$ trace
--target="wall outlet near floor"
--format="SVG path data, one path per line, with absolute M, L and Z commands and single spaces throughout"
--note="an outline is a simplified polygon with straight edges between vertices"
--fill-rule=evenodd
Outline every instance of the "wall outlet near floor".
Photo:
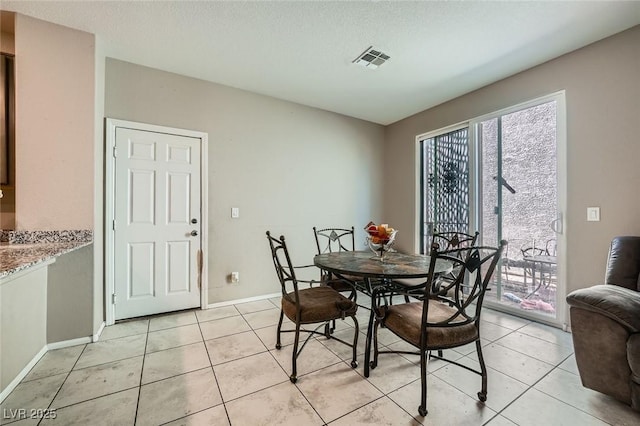
M 230 275 L 230 279 L 231 283 L 239 283 L 239 272 L 232 272 Z

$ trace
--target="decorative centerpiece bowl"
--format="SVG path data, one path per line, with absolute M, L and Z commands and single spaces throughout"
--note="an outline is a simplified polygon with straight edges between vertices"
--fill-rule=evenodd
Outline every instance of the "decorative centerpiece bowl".
M 386 255 L 391 249 L 398 231 L 385 224 L 380 225 L 376 225 L 372 222 L 370 222 L 365 229 L 368 233 L 367 240 L 368 245 L 375 255 L 375 258 L 384 261 Z

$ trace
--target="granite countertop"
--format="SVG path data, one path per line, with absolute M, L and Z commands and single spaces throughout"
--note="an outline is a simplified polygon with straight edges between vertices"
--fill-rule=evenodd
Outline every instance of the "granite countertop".
M 28 239 L 26 238 L 19 238 L 11 242 L 0 242 L 0 279 L 5 278 L 13 274 L 44 262 L 48 260 L 88 245 L 92 243 L 92 239 L 82 238 L 54 238 L 57 236 L 48 233 L 49 238 L 42 238 L 40 234 L 37 238 Z

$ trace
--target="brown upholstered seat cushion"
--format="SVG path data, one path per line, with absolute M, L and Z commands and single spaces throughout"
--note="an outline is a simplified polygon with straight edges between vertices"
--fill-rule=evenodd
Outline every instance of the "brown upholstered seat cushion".
M 301 323 L 305 324 L 322 322 L 340 318 L 355 314 L 357 308 L 356 304 L 332 288 L 323 286 L 304 289 L 298 291 L 299 301 L 301 312 Z M 287 317 L 294 322 L 296 321 L 296 312 L 295 297 L 294 293 L 288 293 L 281 301 L 283 311 Z
M 383 307 L 379 308 L 379 314 L 386 314 L 384 324 L 388 329 L 416 347 L 420 347 L 420 331 L 422 319 L 423 302 L 415 302 Z M 463 321 L 454 319 L 448 327 L 437 327 L 431 326 L 427 327 L 427 349 L 435 349 L 455 347 L 475 341 L 479 336 L 478 330 L 474 323 L 459 325 L 454 324 Z M 428 323 L 437 323 L 446 320 L 458 311 L 454 308 L 434 300 L 429 300 Z

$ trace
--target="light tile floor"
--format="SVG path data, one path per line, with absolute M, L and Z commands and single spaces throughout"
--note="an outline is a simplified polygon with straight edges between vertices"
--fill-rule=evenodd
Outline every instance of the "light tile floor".
M 640 414 L 613 399 L 582 387 L 577 372 L 570 333 L 490 310 L 483 312 L 482 340 L 489 373 L 489 395 L 485 405 L 476 400 L 481 378 L 463 369 L 435 359 L 429 363 L 428 391 L 428 416 L 424 418 L 417 414 L 420 391 L 418 358 L 410 355 L 381 355 L 378 366 L 367 380 L 363 376 L 364 332 L 360 336 L 358 369 L 350 368 L 350 349 L 334 341 L 318 338 L 308 343 L 299 360 L 299 378 L 295 385 L 289 382 L 292 333 L 283 335 L 283 350 L 274 350 L 279 299 L 272 299 L 200 311 L 190 311 L 125 322 L 106 328 L 97 343 L 49 351 L 2 404 L 0 424 L 25 425 L 296 425 L 485 425 L 640 425 Z M 469 366 L 477 366 L 477 358 L 472 344 L 458 349 L 447 351 L 447 356 Z M 397 351 L 407 346 L 383 329 L 380 343 Z M 338 322 L 337 335 L 350 340 L 353 330 L 349 320 Z M 53 413 L 55 409 L 55 419 L 25 419 L 24 415 Z M 361 309 L 357 316 L 363 331 L 368 319 L 368 311 Z

